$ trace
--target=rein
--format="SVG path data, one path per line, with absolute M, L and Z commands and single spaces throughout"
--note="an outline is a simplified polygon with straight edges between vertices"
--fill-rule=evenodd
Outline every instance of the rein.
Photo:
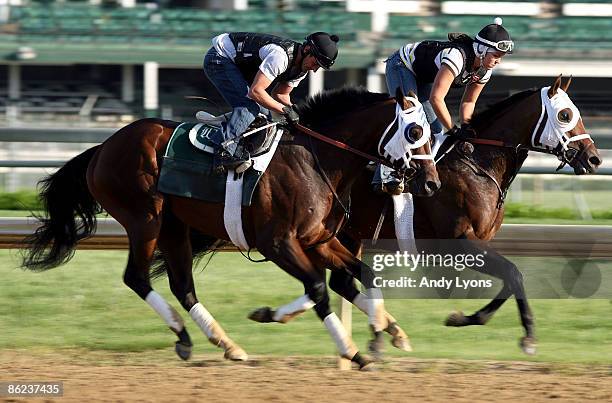
M 313 142 L 312 141 L 312 137 L 309 137 L 309 141 L 311 152 L 315 161 L 318 170 L 334 197 L 335 202 L 336 202 L 341 206 L 344 211 L 344 218 L 342 222 L 337 227 L 328 238 L 319 241 L 309 246 L 305 249 L 310 249 L 318 245 L 323 244 L 328 242 L 335 237 L 342 229 L 350 219 L 350 214 L 351 202 L 350 193 L 346 207 L 342 202 L 339 196 L 335 190 L 331 181 L 325 172 L 321 165 L 317 155 L 315 151 Z
M 496 187 L 499 193 L 499 198 L 496 207 L 498 210 L 503 206 L 510 186 L 520 171 L 520 167 L 517 167 L 511 176 L 510 176 L 508 184 L 505 189 L 502 189 L 501 184 L 488 172 L 477 163 L 469 159 L 469 157 L 464 153 L 459 153 L 462 154 L 460 159 L 476 173 L 480 172 L 490 179 Z M 498 140 L 477 138 L 468 138 L 463 141 L 473 144 L 491 146 L 510 149 L 512 149 L 517 155 L 520 150 L 545 151 L 528 146 L 527 147 L 520 144 L 516 145 L 508 142 Z M 550 154 L 555 154 L 551 150 Z
M 298 123 L 293 126 L 297 129 L 303 133 L 322 141 L 336 147 L 347 151 L 357 155 L 374 162 L 384 165 L 393 169 L 397 169 L 391 164 L 383 159 L 364 152 L 359 150 L 352 147 L 347 144 L 337 140 L 332 139 L 308 128 Z
M 308 247 L 308 249 L 327 242 L 336 237 L 350 218 L 350 208 L 351 200 L 349 195 L 347 206 L 344 204 L 335 190 L 331 181 L 323 169 L 316 153 L 312 139 L 313 137 L 317 139 L 340 149 L 347 151 L 371 161 L 396 169 L 393 165 L 383 159 L 359 150 L 340 141 L 332 139 L 298 123 L 293 125 L 296 129 L 305 134 L 308 135 L 310 148 L 312 154 L 316 165 L 319 172 L 324 181 L 332 193 L 335 201 L 341 206 L 344 212 L 344 218 L 342 222 L 328 238 L 319 241 Z
M 477 175 L 482 174 L 493 182 L 497 189 L 499 194 L 499 198 L 495 208 L 499 209 L 503 206 L 507 193 L 509 186 L 504 190 L 502 188 L 500 184 L 497 179 L 483 168 L 475 161 L 473 161 L 464 151 L 459 151 L 457 147 L 452 148 L 459 154 L 459 160 L 465 164 Z M 511 177 L 510 184 L 516 175 L 516 173 Z M 476 144 L 482 144 L 481 142 Z
M 561 161 L 561 165 L 557 168 L 557 171 L 577 157 L 586 150 L 581 150 L 570 156 L 567 152 L 561 152 L 561 145 L 555 149 L 544 149 L 531 146 L 525 146 L 521 144 L 515 145 L 511 143 L 498 140 L 477 138 L 467 138 L 463 141 L 473 144 L 484 145 L 510 149 L 514 150 L 515 154 L 522 150 L 531 151 L 554 155 Z M 473 163 L 466 155 L 462 153 L 461 160 L 472 169 L 475 173 L 480 172 L 490 179 L 495 185 L 499 193 L 499 199 L 496 207 L 499 209 L 503 206 L 510 186 L 520 171 L 518 166 L 510 177 L 506 188 L 502 190 L 500 183 L 488 172 L 474 161 Z
M 508 148 L 521 148 L 522 146 L 520 145 L 516 146 L 511 143 L 506 142 L 498 140 L 487 139 L 471 138 L 466 138 L 464 141 L 474 144 L 488 145 L 493 146 Z
M 503 189 L 495 177 L 494 177 L 477 163 L 469 159 L 468 155 L 461 153 L 460 159 L 476 173 L 480 172 L 490 179 L 494 184 L 498 190 L 499 196 L 498 202 L 495 208 L 499 209 L 504 205 L 510 186 L 518 174 L 521 167 L 517 166 L 512 174 L 510 175 L 507 186 Z M 516 145 L 508 142 L 498 140 L 477 138 L 468 138 L 463 141 L 473 144 L 491 146 L 509 149 L 513 150 L 516 156 L 521 150 L 547 153 L 559 157 L 560 154 L 557 153 L 553 150 L 546 150 L 520 144 Z

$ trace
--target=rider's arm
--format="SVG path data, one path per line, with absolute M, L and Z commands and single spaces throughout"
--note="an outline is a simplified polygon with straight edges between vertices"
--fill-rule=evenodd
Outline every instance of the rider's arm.
M 475 107 L 476 102 L 485 84 L 475 83 L 470 83 L 466 88 L 463 95 L 460 107 L 460 117 L 462 123 L 469 123 L 472 117 Z
M 290 94 L 294 87 L 293 87 L 287 83 L 279 83 L 272 92 L 272 97 L 284 105 L 288 106 L 292 105 Z
M 452 119 L 444 100 L 449 90 L 454 79 L 454 75 L 449 67 L 443 64 L 440 68 L 435 78 L 429 99 L 436 115 L 444 127 L 448 129 L 453 127 Z
M 271 85 L 272 81 L 266 77 L 260 69 L 256 75 L 254 80 L 248 91 L 248 97 L 252 99 L 259 104 L 264 107 L 270 110 L 274 111 L 278 113 L 282 113 L 284 105 L 274 99 L 267 93 L 266 89 Z

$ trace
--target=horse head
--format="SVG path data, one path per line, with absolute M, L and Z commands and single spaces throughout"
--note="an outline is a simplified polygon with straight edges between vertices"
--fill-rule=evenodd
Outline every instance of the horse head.
M 423 107 L 414 93 L 410 92 L 406 97 L 398 87 L 395 95 L 396 107 L 396 116 L 392 123 L 388 126 L 380 140 L 378 147 L 378 152 L 408 179 L 410 192 L 416 195 L 425 196 L 431 196 L 439 189 L 441 185 L 435 165 L 430 141 L 431 137 L 431 130 Z
M 586 130 L 578 109 L 574 104 L 567 93 L 571 80 L 571 76 L 563 85 L 560 74 L 552 86 L 542 89 L 542 102 L 545 107 L 547 119 L 543 131 L 544 141 L 548 141 L 555 154 L 562 161 L 559 169 L 568 164 L 573 168 L 576 175 L 580 175 L 588 173 L 594 173 L 602 163 L 602 159 L 590 135 Z
M 595 172 L 603 161 L 591 137 L 586 130 L 578 109 L 567 94 L 571 78 L 563 84 L 560 75 L 552 85 L 535 90 L 531 90 L 518 93 L 507 99 L 474 116 L 472 121 L 479 138 L 492 141 L 517 150 L 530 150 L 554 155 L 562 162 L 558 169 L 569 163 L 577 175 Z

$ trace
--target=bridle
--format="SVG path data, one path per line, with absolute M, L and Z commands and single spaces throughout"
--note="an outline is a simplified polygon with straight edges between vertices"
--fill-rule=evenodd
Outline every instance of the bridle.
M 368 160 L 394 169 L 401 173 L 405 172 L 409 167 L 410 160 L 434 160 L 433 154 L 413 154 L 412 150 L 417 149 L 421 147 L 430 140 L 431 134 L 427 135 L 423 134 L 417 141 L 411 144 L 407 150 L 408 155 L 404 160 L 405 166 L 399 168 L 394 164 L 388 161 L 389 155 L 385 151 L 383 158 L 365 152 L 357 149 L 341 141 L 333 139 L 307 127 L 298 123 L 291 126 L 303 133 L 340 149 L 344 150 Z M 397 109 L 401 110 L 397 104 L 395 117 L 383 132 L 379 146 L 396 123 L 400 117 L 400 113 Z M 416 98 L 405 97 L 416 106 L 418 101 Z M 401 112 L 402 113 L 409 113 L 413 111 L 414 107 Z
M 342 202 L 331 181 L 325 172 L 319 160 L 312 140 L 313 138 L 366 159 L 389 167 L 398 171 L 404 178 L 404 173 L 410 169 L 409 162 L 413 159 L 429 159 L 433 160 L 433 155 L 420 155 L 412 154 L 411 150 L 420 147 L 430 140 L 431 135 L 423 135 L 408 149 L 409 157 L 404 159 L 405 166 L 399 169 L 385 158 L 381 158 L 357 149 L 343 142 L 333 139 L 307 127 L 301 124 L 297 123 L 292 125 L 286 124 L 286 126 L 295 128 L 298 131 L 308 136 L 310 148 L 316 166 L 321 176 L 333 195 L 334 201 L 340 205 L 343 210 L 344 215 L 344 219 L 331 235 L 327 238 L 316 242 L 307 248 L 311 248 L 329 241 L 337 235 L 348 221 L 350 217 L 350 194 L 346 203 Z M 400 116 L 396 109 L 396 115 L 392 122 L 386 128 L 381 137 L 381 142 L 389 132 Z M 413 170 L 408 180 L 413 178 L 419 173 L 422 168 Z M 417 105 L 412 97 L 405 97 L 414 104 L 412 105 Z M 398 104 L 395 108 L 399 108 Z
M 570 100 L 564 90 L 558 89 L 554 96 L 549 98 L 548 93 L 550 87 L 543 87 L 540 91 L 542 110 L 539 120 L 532 132 L 531 146 L 534 151 L 548 153 L 556 156 L 562 162 L 557 169 L 557 172 L 567 164 L 571 166 L 584 152 L 595 145 L 589 133 L 584 133 L 569 137 L 567 133 L 575 128 L 580 118 L 580 112 Z M 558 103 L 565 102 L 564 106 L 572 111 L 572 119 L 567 123 L 554 122 L 549 114 L 549 110 L 554 113 L 558 112 L 552 107 L 553 101 Z M 542 136 L 545 131 L 548 136 L 553 132 L 557 145 L 553 147 L 543 143 Z M 573 142 L 584 140 L 589 138 L 590 142 L 588 146 L 581 148 L 575 148 L 568 146 Z M 541 147 L 536 146 L 540 143 Z
M 517 157 L 520 152 L 526 152 L 531 151 L 553 155 L 561 162 L 555 171 L 558 171 L 566 165 L 572 166 L 589 148 L 594 147 L 594 143 L 589 133 L 578 134 L 570 137 L 566 133 L 574 129 L 575 125 L 565 132 L 556 133 L 559 141 L 558 145 L 552 148 L 544 145 L 541 147 L 536 147 L 536 140 L 542 133 L 549 120 L 549 116 L 544 103 L 544 97 L 548 98 L 548 87 L 541 88 L 542 110 L 541 115 L 532 132 L 532 139 L 530 144 L 515 144 L 499 140 L 480 138 L 467 138 L 462 140 L 472 144 L 477 144 L 504 148 L 512 150 Z M 520 169 L 518 165 L 512 174 L 509 179 L 508 185 L 503 189 L 494 177 L 478 164 L 462 155 L 461 158 L 471 169 L 482 173 L 493 181 L 500 195 L 497 208 L 501 208 L 505 200 L 510 185 L 518 174 Z M 591 142 L 588 145 L 580 149 L 570 147 L 570 143 L 590 138 Z

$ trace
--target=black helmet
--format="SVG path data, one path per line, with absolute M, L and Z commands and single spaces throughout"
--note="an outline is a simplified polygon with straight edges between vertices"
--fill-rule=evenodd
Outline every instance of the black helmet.
M 477 43 L 497 50 L 506 53 L 511 54 L 514 48 L 514 43 L 506 29 L 502 25 L 502 19 L 498 17 L 499 18 L 495 18 L 495 23 L 487 25 L 479 31 L 474 40 Z
M 338 55 L 337 43 L 339 39 L 338 35 L 333 35 L 323 32 L 316 32 L 307 36 L 305 39 L 304 45 L 310 45 L 310 52 L 315 58 L 320 66 L 325 69 L 330 69 Z

